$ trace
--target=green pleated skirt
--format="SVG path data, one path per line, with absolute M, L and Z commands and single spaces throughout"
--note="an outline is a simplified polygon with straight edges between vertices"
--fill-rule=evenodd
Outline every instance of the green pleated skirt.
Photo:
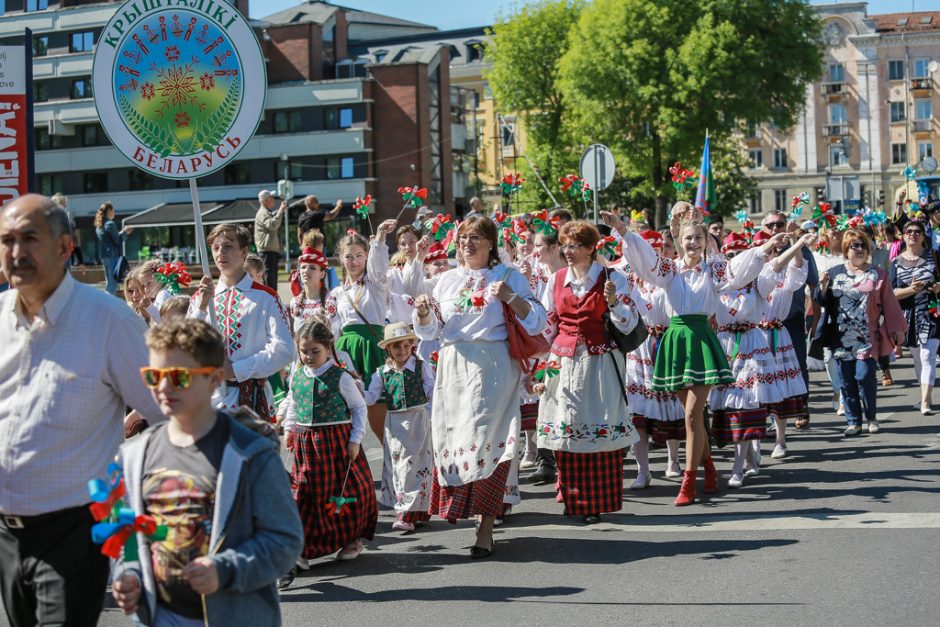
M 734 378 L 724 352 L 716 335 L 709 325 L 705 315 L 672 316 L 668 328 L 661 340 L 657 351 L 653 374 L 652 389 L 658 392 L 675 391 L 694 386 L 732 383 Z
M 344 327 L 340 336 L 336 343 L 336 348 L 348 353 L 356 370 L 360 374 L 367 385 L 371 378 L 373 373 L 385 364 L 387 355 L 378 345 L 384 333 L 383 327 L 379 325 L 352 324 Z

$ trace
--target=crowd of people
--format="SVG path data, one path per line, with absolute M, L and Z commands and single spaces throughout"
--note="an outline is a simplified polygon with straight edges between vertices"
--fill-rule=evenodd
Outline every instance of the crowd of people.
M 74 245 L 68 213 L 50 199 L 33 194 L 13 201 L 0 211 L 0 261 L 13 289 L 0 295 L 0 334 L 10 346 L 0 357 L 0 435 L 11 452 L 0 457 L 0 586 L 6 614 L 14 625 L 49 623 L 94 624 L 109 580 L 118 607 L 153 625 L 277 624 L 277 594 L 316 558 L 356 559 L 378 532 L 415 533 L 432 519 L 477 519 L 472 560 L 494 555 L 493 531 L 521 500 L 521 480 L 554 485 L 561 514 L 592 524 L 623 506 L 625 452 L 632 449 L 637 475 L 627 489 L 644 490 L 652 481 L 650 445 L 666 447 L 665 477 L 681 479 L 675 506 L 689 506 L 722 488 L 713 448 L 733 446 L 733 460 L 724 485 L 736 490 L 761 471 L 762 443 L 772 429 L 774 459 L 788 457 L 787 430 L 809 428 L 808 371 L 817 360 L 832 382 L 834 408 L 846 418 L 845 437 L 877 432 L 877 370 L 890 383 L 890 364 L 903 346 L 911 351 L 921 388 L 920 411 L 930 414 L 939 338 L 937 264 L 930 239 L 940 236 L 940 202 L 929 202 L 891 224 L 871 227 L 858 220 L 803 222 L 773 211 L 755 228 L 729 233 L 720 219 L 680 201 L 660 231 L 616 211 L 602 212 L 603 224 L 591 224 L 562 209 L 530 217 L 474 214 L 429 232 L 422 224 L 386 220 L 368 237 L 351 230 L 336 244 L 337 269 L 329 265 L 320 227 L 343 207 L 323 213 L 314 197 L 300 228 L 303 247 L 287 304 L 271 286 L 286 206 L 263 190 L 254 236 L 241 224 L 217 224 L 206 238 L 218 278 L 203 277 L 190 296 L 154 262 L 141 263 L 125 276 L 122 303 L 109 276 L 106 293 L 72 279 L 68 266 Z M 162 538 L 146 525 L 136 527 L 137 556 L 125 550 L 111 565 L 92 541 L 87 480 L 104 476 L 116 453 L 132 513 L 167 529 Z M 113 207 L 104 204 L 95 221 L 108 250 L 118 251 L 123 235 L 113 223 Z M 368 428 L 384 447 L 379 495 L 362 443 Z M 392 529 L 377 529 L 379 505 L 395 511 Z M 292 458 L 289 475 L 277 454 L 282 443 Z

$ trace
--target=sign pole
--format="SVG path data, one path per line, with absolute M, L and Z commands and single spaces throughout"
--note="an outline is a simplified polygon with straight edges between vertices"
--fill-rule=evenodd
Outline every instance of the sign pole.
M 594 222 L 595 226 L 598 222 L 598 196 L 600 176 L 600 167 L 599 160 L 600 156 L 599 151 L 595 149 L 593 152 L 594 172 L 595 187 L 593 196 Z
M 194 213 L 195 235 L 198 259 L 200 260 L 203 274 L 203 276 L 211 276 L 206 249 L 206 242 L 198 194 L 197 184 L 195 178 L 189 178 L 189 184 L 192 198 L 192 202 Z

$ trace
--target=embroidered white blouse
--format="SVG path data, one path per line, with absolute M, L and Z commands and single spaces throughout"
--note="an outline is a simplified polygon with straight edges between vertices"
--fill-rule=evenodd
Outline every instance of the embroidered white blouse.
M 622 272 L 611 271 L 609 276 L 617 291 L 617 302 L 611 309 L 611 320 L 618 330 L 626 334 L 631 332 L 639 320 L 639 315 L 636 307 L 630 295 L 631 290 L 626 277 Z M 593 288 L 598 280 L 607 280 L 602 276 L 604 269 L 599 263 L 593 263 L 586 275 L 577 280 L 569 268 L 564 282 L 565 286 L 571 286 L 572 291 L 576 297 L 580 298 Z M 554 298 L 554 289 L 559 273 L 555 273 L 548 278 L 547 287 L 542 291 L 541 302 L 547 313 L 548 321 L 548 327 L 544 333 L 550 342 L 558 335 L 557 321 L 553 321 L 553 314 L 556 310 Z
M 365 398 L 367 405 L 375 405 L 381 397 L 384 390 L 384 382 L 381 374 L 392 371 L 397 369 L 387 364 L 385 364 L 380 370 L 374 373 L 365 392 Z M 424 362 L 422 368 L 422 384 L 425 394 L 429 400 L 432 398 L 435 379 L 434 369 L 430 363 Z M 404 369 L 414 372 L 416 367 L 416 359 L 412 355 L 405 364 Z M 413 406 L 407 409 L 414 409 Z
M 623 252 L 630 269 L 642 280 L 658 285 L 664 289 L 667 297 L 667 312 L 670 317 L 675 316 L 700 314 L 711 316 L 722 306 L 718 293 L 723 288 L 737 289 L 746 285 L 755 279 L 767 257 L 759 246 L 738 255 L 729 262 L 716 259 L 703 260 L 693 266 L 686 266 L 683 260 L 673 260 L 659 255 L 642 237 L 632 232 L 627 232 L 623 240 Z
M 420 325 L 416 309 L 413 318 L 415 333 L 420 339 L 429 340 L 440 338 L 444 345 L 467 341 L 504 341 L 508 338 L 502 301 L 490 294 L 489 287 L 495 282 L 506 280 L 515 293 L 529 302 L 531 309 L 526 318 L 517 318 L 523 329 L 531 335 L 539 334 L 546 325 L 546 311 L 532 293 L 525 277 L 515 270 L 510 270 L 507 276 L 507 266 L 499 264 L 492 268 L 477 270 L 459 267 L 442 275 L 433 291 L 434 306 L 428 325 Z M 483 304 L 473 304 L 473 299 Z
M 773 289 L 767 297 L 768 305 L 763 317 L 763 321 L 784 321 L 789 314 L 792 301 L 798 289 L 800 298 L 804 297 L 803 292 L 800 288 L 804 285 L 808 275 L 808 265 L 804 262 L 801 267 L 797 267 L 792 259 L 785 269 L 778 273 L 774 273 L 772 265 L 768 264 L 761 273 L 761 277 L 767 272 L 773 283 Z
M 361 443 L 364 434 L 367 417 L 367 406 L 362 394 L 357 386 L 353 377 L 347 372 L 343 372 L 339 380 L 339 391 L 351 413 L 351 429 L 350 442 Z M 292 392 L 288 392 L 285 402 L 285 418 L 283 424 L 285 432 L 296 432 L 297 420 L 297 407 L 293 397 Z M 319 376 L 335 365 L 331 358 L 317 369 L 313 369 L 305 365 L 302 370 L 308 377 Z M 318 426 L 340 423 L 318 423 Z
M 385 325 L 388 306 L 388 275 L 389 253 L 387 245 L 381 241 L 373 238 L 368 252 L 366 272 L 356 283 L 345 282 L 332 290 L 327 298 L 327 310 L 335 312 L 332 319 L 334 332 L 338 334 L 344 326 L 360 324 Z M 352 304 L 353 302 L 366 319 L 364 322 L 356 312 Z

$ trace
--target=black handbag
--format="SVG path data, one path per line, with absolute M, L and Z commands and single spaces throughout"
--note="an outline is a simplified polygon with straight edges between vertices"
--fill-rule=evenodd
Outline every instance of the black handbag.
M 630 332 L 626 334 L 620 331 L 613 323 L 610 316 L 610 311 L 608 307 L 602 315 L 604 322 L 606 331 L 609 337 L 621 352 L 625 354 L 635 350 L 647 339 L 649 334 L 646 326 L 639 314 L 637 324 Z M 609 279 L 610 273 L 610 269 L 605 269 L 605 281 Z

